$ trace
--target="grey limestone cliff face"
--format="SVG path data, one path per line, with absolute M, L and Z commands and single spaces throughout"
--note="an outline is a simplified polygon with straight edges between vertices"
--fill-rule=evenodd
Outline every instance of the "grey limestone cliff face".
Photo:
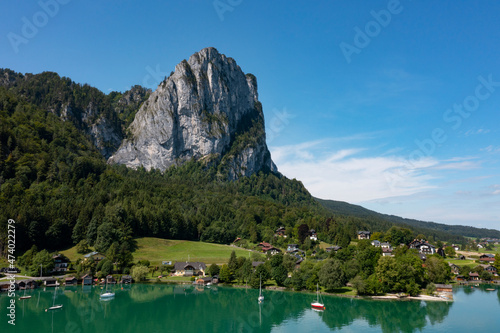
M 186 161 L 204 159 L 217 162 L 231 180 L 243 176 L 247 176 L 260 171 L 268 171 L 277 172 L 265 142 L 264 119 L 261 105 L 258 99 L 256 78 L 250 74 L 245 75 L 233 59 L 221 54 L 214 48 L 206 48 L 192 55 L 188 61 L 184 60 L 176 66 L 174 73 L 159 85 L 157 89 L 140 108 L 128 130 L 128 135 L 114 155 L 107 162 L 123 164 L 133 168 L 142 166 L 149 170 L 153 168 L 163 171 L 173 165 L 178 165 Z

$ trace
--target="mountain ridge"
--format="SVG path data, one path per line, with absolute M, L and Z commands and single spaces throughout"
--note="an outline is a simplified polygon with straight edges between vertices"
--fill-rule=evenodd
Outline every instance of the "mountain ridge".
M 370 210 L 361 206 L 342 201 L 314 198 L 319 203 L 330 211 L 334 213 L 343 215 L 354 216 L 361 218 L 375 218 L 385 220 L 399 225 L 408 226 L 414 228 L 425 228 L 431 230 L 442 231 L 461 236 L 480 238 L 487 237 L 500 238 L 500 231 L 495 229 L 481 228 L 463 225 L 451 225 L 430 221 L 424 221 L 397 216 L 395 215 L 385 214 Z

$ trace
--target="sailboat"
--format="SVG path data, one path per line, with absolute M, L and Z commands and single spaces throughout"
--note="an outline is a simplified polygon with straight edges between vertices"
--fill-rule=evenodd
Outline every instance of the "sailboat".
M 31 295 L 26 295 L 26 292 L 27 286 L 25 286 L 24 291 L 24 295 L 19 298 L 21 300 L 27 299 L 31 298 Z
M 107 280 L 106 282 L 106 291 L 100 295 L 100 299 L 110 299 L 114 297 L 116 295 L 114 294 L 116 293 L 107 291 Z
M 55 287 L 53 303 L 53 306 L 48 308 L 47 310 L 46 308 L 46 312 L 48 310 L 54 310 L 59 309 L 63 307 L 63 305 L 55 305 L 55 301 L 56 297 L 57 287 Z
M 311 305 L 313 309 L 322 311 L 326 309 L 325 308 L 324 304 L 320 302 L 319 284 L 317 284 L 317 298 L 316 302 L 311 303 Z
M 262 290 L 261 275 L 260 277 L 260 282 L 259 293 L 258 302 L 260 303 L 264 301 L 264 296 L 262 294 Z

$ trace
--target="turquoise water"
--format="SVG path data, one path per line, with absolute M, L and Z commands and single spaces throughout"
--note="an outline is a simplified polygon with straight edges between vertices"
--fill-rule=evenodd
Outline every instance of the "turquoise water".
M 380 301 L 333 297 L 323 297 L 326 309 L 323 313 L 310 309 L 310 304 L 315 298 L 315 294 L 271 291 L 264 291 L 265 301 L 260 306 L 257 302 L 258 291 L 224 287 L 198 288 L 188 285 L 130 285 L 122 287 L 118 285 L 111 288 L 116 294 L 115 298 L 105 302 L 99 299 L 100 287 L 81 286 L 30 290 L 26 293 L 33 297 L 28 300 L 18 300 L 23 291 L 16 294 L 16 326 L 8 325 L 7 309 L 10 299 L 5 292 L 0 295 L 1 317 L 0 332 L 57 332 L 72 333 L 95 332 L 142 332 L 146 333 L 165 332 L 327 332 L 335 331 L 356 332 L 496 332 L 500 326 L 500 290 L 496 287 L 495 291 L 487 291 L 485 286 L 471 288 L 467 287 L 453 289 L 455 302 L 389 301 Z M 63 304 L 63 309 L 45 312 L 46 308 L 52 306 L 56 290 L 56 304 Z

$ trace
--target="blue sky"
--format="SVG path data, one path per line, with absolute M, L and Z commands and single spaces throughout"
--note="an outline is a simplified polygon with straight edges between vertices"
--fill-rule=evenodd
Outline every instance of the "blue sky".
M 43 0 L 0 3 L 0 66 L 21 72 L 55 71 L 80 83 L 87 83 L 107 92 L 114 90 L 123 91 L 138 83 L 153 88 L 181 61 L 202 48 L 210 46 L 235 59 L 243 71 L 256 75 L 265 115 L 269 146 L 279 170 L 289 178 L 298 178 L 316 197 L 352 202 L 383 213 L 451 224 L 460 224 L 500 229 L 500 38 L 499 3 L 495 1 L 299 1 L 217 0 L 213 1 L 111 1 Z

